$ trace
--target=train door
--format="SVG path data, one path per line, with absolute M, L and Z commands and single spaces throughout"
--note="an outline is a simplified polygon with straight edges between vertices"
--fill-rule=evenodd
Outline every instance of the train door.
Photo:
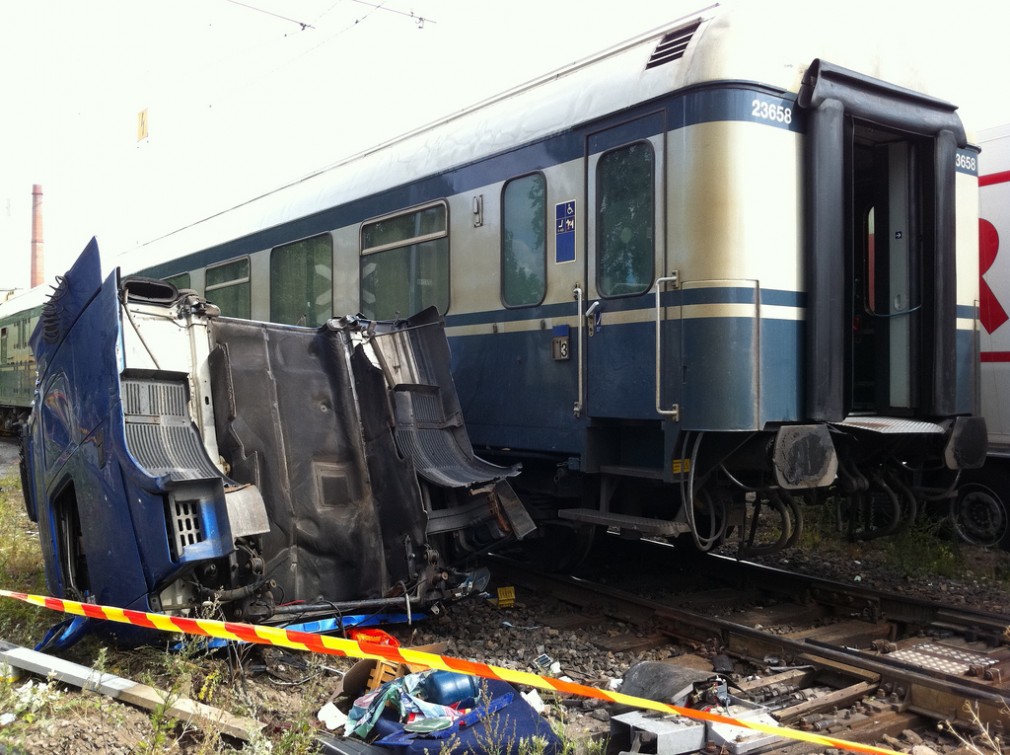
M 656 357 L 654 291 L 656 279 L 665 275 L 665 152 L 664 147 L 665 113 L 659 112 L 590 135 L 587 140 L 587 298 L 584 310 L 586 334 L 586 406 L 590 418 L 658 419 L 655 403 Z
M 957 379 L 955 221 L 954 182 L 957 148 L 968 143 L 954 106 L 815 59 L 806 73 L 797 101 L 807 117 L 804 156 L 807 313 L 806 407 L 809 418 L 837 423 L 854 414 L 885 416 L 951 416 L 955 411 Z

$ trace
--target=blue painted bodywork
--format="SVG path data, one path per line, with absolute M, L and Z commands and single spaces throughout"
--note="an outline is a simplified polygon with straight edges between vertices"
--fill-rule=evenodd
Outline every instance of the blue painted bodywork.
M 149 596 L 157 581 L 168 581 L 185 566 L 171 562 L 164 522 L 164 482 L 138 475 L 126 445 L 117 358 L 121 327 L 116 275 L 102 283 L 97 243 L 93 239 L 65 278 L 56 306 L 42 320 L 31 339 L 40 377 L 35 411 L 26 432 L 32 441 L 26 445 L 30 490 L 25 494 L 35 502 L 74 499 L 81 525 L 79 551 L 85 553 L 89 584 L 95 587 L 80 595 L 67 582 L 66 548 L 60 546 L 69 537 L 51 505 L 36 505 L 48 588 L 52 594 L 149 611 Z M 213 546 L 221 554 L 231 551 L 219 528 Z

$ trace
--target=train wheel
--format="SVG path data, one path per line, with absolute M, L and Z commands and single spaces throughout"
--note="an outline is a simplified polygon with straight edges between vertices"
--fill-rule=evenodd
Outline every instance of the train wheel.
M 985 475 L 960 486 L 957 497 L 951 502 L 950 517 L 951 524 L 959 538 L 972 545 L 991 546 L 999 544 L 1006 548 L 1010 543 L 1010 517 L 1007 510 L 1007 485 L 994 484 L 995 475 Z

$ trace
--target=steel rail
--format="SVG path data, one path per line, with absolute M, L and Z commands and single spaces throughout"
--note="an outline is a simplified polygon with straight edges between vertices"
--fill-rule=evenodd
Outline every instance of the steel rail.
M 843 670 L 877 684 L 880 697 L 892 697 L 896 710 L 906 710 L 941 721 L 975 723 L 964 703 L 973 703 L 980 724 L 1010 726 L 1010 714 L 1004 689 L 1000 685 L 920 667 L 880 654 L 810 638 L 787 637 L 686 608 L 672 606 L 577 577 L 546 574 L 510 560 L 494 557 L 492 567 L 498 577 L 566 602 L 639 627 L 649 627 L 682 641 L 704 642 L 715 638 L 728 653 L 756 662 L 773 655 L 786 663 L 807 663 Z M 753 564 L 717 559 L 704 562 L 747 586 L 802 601 L 842 610 L 870 626 L 891 627 L 900 623 L 913 634 L 933 625 L 976 640 L 982 627 L 987 640 L 997 627 L 1010 625 L 1010 619 L 994 613 L 970 609 L 952 610 L 949 606 L 911 597 L 899 596 Z

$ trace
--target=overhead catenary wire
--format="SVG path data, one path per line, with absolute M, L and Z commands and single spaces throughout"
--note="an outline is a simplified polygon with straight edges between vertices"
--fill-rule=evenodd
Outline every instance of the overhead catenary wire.
M 255 6 L 236 0 L 224 0 L 227 2 L 239 6 L 286 21 L 299 25 L 303 31 L 307 29 L 315 27 L 308 23 L 292 18 Z
M 208 107 L 220 106 L 224 103 L 255 87 L 262 87 L 264 79 L 278 76 L 291 65 L 325 47 L 341 36 L 355 29 L 378 11 L 384 11 L 414 19 L 421 29 L 425 23 L 433 24 L 438 22 L 428 17 L 387 7 L 385 2 L 375 3 L 350 0 L 367 6 L 370 10 L 348 22 L 344 22 L 334 31 L 320 38 L 316 36 L 308 37 L 298 34 L 291 36 L 287 34 L 283 35 L 286 40 L 298 39 L 308 43 L 301 50 L 292 51 L 270 67 L 259 72 L 255 78 L 255 83 L 242 86 L 230 86 L 227 92 L 214 95 L 208 103 Z M 324 17 L 329 15 L 340 3 L 335 3 L 320 14 L 314 23 L 305 22 L 268 11 L 237 0 L 225 0 L 229 3 L 261 12 L 299 25 L 302 31 L 310 30 L 320 34 L 325 34 L 327 29 L 317 26 Z M 246 58 L 250 59 L 266 46 L 274 46 L 283 40 L 271 39 L 265 42 L 259 42 L 233 55 L 232 59 Z
M 438 23 L 435 20 L 421 16 L 416 15 L 413 11 L 408 12 L 386 7 L 386 2 L 376 4 L 365 0 L 351 0 L 353 2 L 371 7 L 377 10 L 381 10 L 411 18 L 417 23 L 419 29 L 423 27 L 425 23 Z

